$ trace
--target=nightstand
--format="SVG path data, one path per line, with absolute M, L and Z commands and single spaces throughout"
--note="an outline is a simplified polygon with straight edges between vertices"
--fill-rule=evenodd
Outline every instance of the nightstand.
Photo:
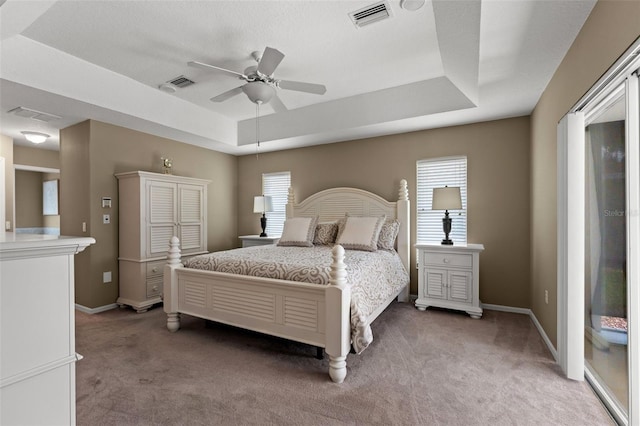
M 479 253 L 484 250 L 483 244 L 451 245 L 429 244 L 415 244 L 418 251 L 419 276 L 418 287 L 418 298 L 415 302 L 415 306 L 420 310 L 424 310 L 428 307 L 432 306 L 465 311 L 474 319 L 480 319 L 484 310 L 480 307 L 479 292 Z
M 244 235 L 246 236 L 241 236 L 237 237 L 242 241 L 242 247 L 248 247 L 260 245 L 264 245 L 277 244 L 281 236 L 275 236 L 261 237 L 258 235 Z

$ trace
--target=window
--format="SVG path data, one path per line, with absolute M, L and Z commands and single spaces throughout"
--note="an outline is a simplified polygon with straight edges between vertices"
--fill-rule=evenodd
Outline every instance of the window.
M 467 240 L 466 224 L 467 218 L 467 157 L 448 157 L 417 161 L 417 231 L 416 240 L 420 243 L 440 243 L 444 238 L 442 219 L 444 215 L 443 211 L 431 209 L 433 189 L 446 186 L 453 187 L 460 187 L 462 210 L 449 211 L 452 222 L 452 228 L 449 238 L 456 244 L 466 244 Z
M 290 171 L 284 172 L 268 173 L 262 174 L 263 195 L 272 197 L 273 207 L 273 211 L 266 213 L 267 221 L 266 233 L 271 236 L 277 236 L 281 235 L 286 217 L 286 207 L 288 192 L 291 182 Z

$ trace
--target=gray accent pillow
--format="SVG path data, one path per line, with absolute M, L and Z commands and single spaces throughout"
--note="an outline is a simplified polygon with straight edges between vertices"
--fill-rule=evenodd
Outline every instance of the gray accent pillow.
M 399 221 L 396 219 L 390 219 L 385 221 L 381 229 L 378 241 L 378 249 L 391 250 L 395 250 L 395 243 L 397 236 L 399 232 Z
M 330 245 L 335 243 L 338 231 L 338 222 L 328 222 L 326 223 L 318 223 L 316 227 L 313 243 L 315 245 Z

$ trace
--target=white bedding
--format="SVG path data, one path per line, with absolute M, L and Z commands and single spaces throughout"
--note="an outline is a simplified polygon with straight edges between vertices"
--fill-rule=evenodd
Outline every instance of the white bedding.
M 331 246 L 295 247 L 286 247 L 270 245 L 223 251 L 197 256 L 185 261 L 184 266 L 190 268 L 310 283 L 327 286 L 330 278 Z M 351 332 L 353 349 L 360 354 L 373 340 L 368 317 L 378 307 L 399 291 L 402 287 L 409 284 L 409 277 L 398 254 L 394 251 L 380 250 L 373 252 L 354 250 L 345 250 L 345 260 L 348 283 L 351 287 Z

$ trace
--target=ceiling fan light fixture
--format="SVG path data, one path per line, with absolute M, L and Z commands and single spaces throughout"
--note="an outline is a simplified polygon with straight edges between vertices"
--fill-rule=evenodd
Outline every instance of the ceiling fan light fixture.
M 243 91 L 253 103 L 260 103 L 264 104 L 269 102 L 275 93 L 275 88 L 272 86 L 266 83 L 258 81 L 250 82 L 241 87 Z
M 43 133 L 39 132 L 27 131 L 23 131 L 21 132 L 27 140 L 35 144 L 39 144 L 45 142 L 47 138 L 51 137 L 50 136 L 50 135 Z

